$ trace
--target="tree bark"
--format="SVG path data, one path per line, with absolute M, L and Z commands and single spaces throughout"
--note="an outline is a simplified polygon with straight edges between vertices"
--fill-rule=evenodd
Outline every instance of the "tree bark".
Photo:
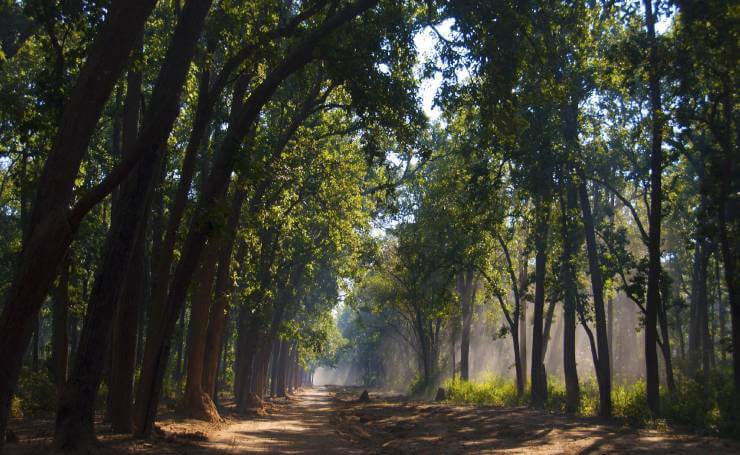
M 144 303 L 144 276 L 146 255 L 145 248 L 145 237 L 142 233 L 137 240 L 134 249 L 134 254 L 128 274 L 124 291 L 118 304 L 113 327 L 112 338 L 110 378 L 108 388 L 107 416 L 113 431 L 120 433 L 130 433 L 133 429 L 132 413 L 134 372 L 135 370 L 138 323 L 140 308 Z
M 661 249 L 662 191 L 662 141 L 663 115 L 661 103 L 661 94 L 660 77 L 658 73 L 658 47 L 655 31 L 655 19 L 652 0 L 643 0 L 648 39 L 649 53 L 649 89 L 652 129 L 650 163 L 650 201 L 648 239 L 648 267 L 646 313 L 645 318 L 645 341 L 646 385 L 648 406 L 652 415 L 656 416 L 660 414 L 659 381 L 658 363 L 656 346 L 657 342 L 657 322 L 660 303 Z
M 64 262 L 53 297 L 52 348 L 52 361 L 57 397 L 61 397 L 66 379 L 68 352 L 68 323 L 69 301 L 69 264 Z
M 287 379 L 290 350 L 290 342 L 286 340 L 282 340 L 280 346 L 278 362 L 278 370 L 276 388 L 276 397 L 286 397 L 286 383 Z
M 594 222 L 585 182 L 582 177 L 579 186 L 581 209 L 583 216 L 585 234 L 594 305 L 596 329 L 597 353 L 594 353 L 594 357 L 597 361 L 595 366 L 599 388 L 599 416 L 608 419 L 611 415 L 611 373 L 609 341 L 606 317 L 604 309 L 603 283 L 596 241 Z
M 210 0 L 188 3 L 180 16 L 161 69 L 140 131 L 135 144 L 126 153 L 128 158 L 139 155 L 143 156 L 134 173 L 121 189 L 117 204 L 118 216 L 112 225 L 106 244 L 104 262 L 97 278 L 90 301 L 74 371 L 65 389 L 65 396 L 58 409 L 55 437 L 55 445 L 60 449 L 82 450 L 94 442 L 93 425 L 93 410 L 95 397 L 99 384 L 103 358 L 109 331 L 116 305 L 120 299 L 124 280 L 131 264 L 133 247 L 138 237 L 144 235 L 146 219 L 157 174 L 164 156 L 165 142 L 179 111 L 180 94 L 195 51 L 195 46 L 210 6 Z
M 139 306 L 143 304 L 142 274 L 145 257 L 145 225 L 134 242 L 131 264 L 126 277 L 121 283 L 125 286 L 116 307 L 112 332 L 111 362 L 107 408 L 107 416 L 114 432 L 127 433 L 132 432 L 132 417 L 131 412 L 136 334 Z M 122 135 L 122 149 L 125 155 L 130 154 L 138 134 L 142 76 L 140 71 L 133 69 L 128 72 L 126 97 L 124 105 Z M 120 194 L 116 194 L 112 207 L 112 218 L 120 223 L 119 198 Z M 142 40 L 140 36 L 135 53 L 136 59 L 140 58 L 142 49 Z
M 229 310 L 228 306 L 233 290 L 233 282 L 231 278 L 232 264 L 231 257 L 242 208 L 247 191 L 242 187 L 235 189 L 229 217 L 227 232 L 219 253 L 218 264 L 214 293 L 214 302 L 209 316 L 203 376 L 203 390 L 213 398 L 215 394 L 219 355 L 221 349 L 223 334 L 227 316 Z M 236 260 L 238 265 L 243 260 L 247 250 L 243 243 L 238 252 Z
M 527 383 L 527 361 L 528 357 L 527 346 L 527 302 L 526 298 L 528 286 L 527 267 L 526 258 L 522 257 L 520 262 L 519 273 L 519 290 L 520 314 L 518 326 L 519 330 L 519 334 L 520 358 L 522 366 L 522 383 L 525 387 Z
M 470 338 L 472 322 L 473 304 L 474 295 L 475 291 L 473 282 L 474 278 L 474 269 L 470 267 L 458 274 L 458 284 L 457 288 L 461 304 L 462 320 L 460 369 L 461 379 L 465 381 L 469 381 L 469 366 Z
M 153 323 L 147 343 L 136 403 L 136 420 L 137 432 L 145 436 L 151 433 L 158 403 L 165 367 L 169 356 L 170 340 L 177 314 L 184 301 L 187 286 L 192 277 L 206 241 L 217 227 L 212 218 L 208 216 L 225 196 L 237 153 L 241 149 L 242 139 L 250 131 L 262 108 L 284 80 L 311 60 L 314 48 L 337 28 L 374 5 L 378 0 L 360 0 L 337 12 L 293 48 L 282 62 L 254 89 L 249 98 L 232 117 L 207 184 L 201 196 L 183 247 L 181 258 L 177 265 L 163 310 Z
M 536 208 L 535 245 L 536 250 L 535 269 L 535 293 L 534 304 L 532 344 L 531 385 L 531 401 L 534 406 L 543 406 L 547 398 L 547 382 L 546 373 L 543 361 L 543 320 L 545 293 L 545 285 L 549 220 L 549 203 L 541 200 Z
M 0 318 L 0 413 L 0 434 L 4 434 L 12 395 L 24 352 L 29 341 L 34 321 L 80 221 L 68 219 L 69 207 L 80 164 L 107 100 L 127 60 L 135 41 L 154 6 L 155 0 L 115 0 L 110 6 L 100 33 L 92 45 L 62 115 L 52 150 L 37 185 L 38 189 L 33 206 L 31 220 L 16 270 Z
M 189 339 L 187 378 L 185 392 L 183 399 L 183 408 L 193 418 L 214 422 L 219 421 L 220 417 L 211 398 L 202 388 L 209 311 L 211 304 L 212 291 L 215 278 L 219 246 L 219 242 L 215 241 L 207 245 L 199 271 L 193 282 L 194 288 L 192 294 Z
M 575 332 L 576 328 L 576 310 L 578 303 L 578 298 L 576 286 L 576 273 L 575 256 L 577 252 L 577 234 L 575 226 L 575 218 L 573 211 L 577 210 L 577 197 L 574 184 L 569 177 L 566 187 L 566 201 L 561 200 L 563 245 L 561 278 L 564 290 L 563 329 L 563 362 L 566 392 L 566 401 L 565 408 L 567 413 L 574 413 L 578 411 L 580 400 L 580 393 L 576 360 Z

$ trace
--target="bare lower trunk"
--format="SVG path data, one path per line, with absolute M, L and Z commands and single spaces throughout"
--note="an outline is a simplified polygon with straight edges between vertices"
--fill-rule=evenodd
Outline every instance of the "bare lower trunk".
M 233 283 L 231 278 L 232 264 L 231 257 L 234 246 L 236 233 L 243 203 L 247 192 L 241 188 L 237 188 L 233 197 L 227 232 L 223 243 L 219 252 L 218 267 L 214 289 L 214 302 L 209 317 L 204 361 L 203 382 L 203 390 L 213 398 L 215 397 L 216 381 L 218 369 L 218 361 L 221 350 L 224 329 L 229 309 L 228 305 L 233 289 Z M 237 265 L 241 264 L 246 254 L 246 245 L 242 243 L 236 256 Z
M 207 336 L 208 321 L 213 285 L 215 278 L 219 244 L 215 241 L 207 246 L 200 269 L 193 282 L 194 289 L 192 293 L 190 325 L 189 331 L 188 362 L 186 386 L 183 401 L 183 409 L 193 418 L 214 422 L 221 419 L 210 396 L 202 389 L 202 383 Z
M 136 244 L 134 254 L 126 284 L 126 288 L 119 303 L 115 316 L 112 336 L 111 363 L 107 409 L 107 416 L 113 431 L 120 433 L 130 433 L 133 429 L 132 415 L 134 370 L 136 358 L 136 338 L 138 326 L 138 315 L 141 307 L 144 303 L 144 281 L 143 277 L 145 256 L 145 236 L 141 235 Z

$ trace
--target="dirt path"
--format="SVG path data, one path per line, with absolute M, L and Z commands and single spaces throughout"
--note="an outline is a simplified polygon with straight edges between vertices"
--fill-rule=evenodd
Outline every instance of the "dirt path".
M 209 434 L 208 441 L 200 444 L 203 452 L 238 453 L 330 454 L 353 454 L 366 453 L 350 442 L 340 438 L 330 422 L 333 395 L 323 387 L 301 391 L 285 404 L 273 406 L 269 415 L 248 420 L 237 421 L 223 430 Z
M 339 394 L 345 401 L 334 401 L 336 410 L 333 419 L 341 433 L 353 439 L 370 453 L 411 454 L 632 454 L 740 454 L 740 441 L 685 434 L 674 431 L 638 430 L 595 419 L 572 417 L 533 410 L 524 407 L 510 408 L 498 408 L 482 406 L 457 406 L 445 404 L 407 402 L 401 398 L 372 399 L 369 403 L 358 403 L 354 398 L 356 394 Z
M 101 454 L 133 453 L 170 455 L 241 454 L 261 453 L 284 454 L 618 454 L 721 454 L 740 453 L 740 441 L 704 437 L 672 431 L 637 430 L 593 419 L 571 417 L 532 410 L 524 407 L 510 408 L 477 407 L 407 401 L 402 397 L 372 394 L 370 402 L 358 402 L 359 389 L 351 388 L 317 388 L 304 390 L 289 399 L 269 402 L 267 415 L 251 417 L 230 413 L 225 422 L 216 425 L 165 415 L 157 424 L 163 430 L 160 435 L 149 440 L 139 440 L 126 436 L 101 433 Z M 49 454 L 51 422 L 27 422 L 17 427 L 22 443 L 7 445 L 5 454 Z

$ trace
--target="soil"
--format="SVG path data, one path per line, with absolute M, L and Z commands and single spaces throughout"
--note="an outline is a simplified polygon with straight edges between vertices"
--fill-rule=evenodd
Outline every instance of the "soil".
M 521 408 L 477 407 L 409 401 L 403 397 L 371 392 L 368 401 L 358 401 L 360 389 L 329 387 L 303 390 L 286 399 L 267 400 L 259 413 L 237 414 L 230 403 L 222 408 L 223 422 L 210 423 L 189 419 L 171 412 L 159 416 L 156 433 L 150 440 L 139 440 L 126 436 L 110 434 L 104 423 L 97 425 L 101 443 L 98 453 L 215 454 L 277 453 L 294 454 L 468 454 L 565 454 L 620 453 L 711 454 L 740 453 L 740 441 L 699 436 L 672 430 L 638 430 L 595 419 L 578 418 Z M 52 419 L 11 421 L 10 429 L 21 439 L 19 443 L 5 445 L 5 454 L 50 453 Z

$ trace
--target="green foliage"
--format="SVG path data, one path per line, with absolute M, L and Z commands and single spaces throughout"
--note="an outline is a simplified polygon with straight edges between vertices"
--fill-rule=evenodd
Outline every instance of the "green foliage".
M 55 387 L 47 371 L 43 369 L 38 371 L 34 371 L 27 367 L 23 367 L 18 380 L 17 392 L 14 398 L 11 411 L 13 416 L 20 417 L 30 417 L 54 411 L 56 407 L 57 400 Z
M 510 380 L 491 376 L 481 381 L 463 381 L 458 379 L 454 379 L 446 381 L 443 386 L 446 389 L 448 402 L 455 404 L 465 404 L 488 405 L 501 407 L 510 406 L 518 406 L 526 403 L 526 397 L 518 397 L 515 382 Z
M 714 370 L 709 376 L 701 379 L 691 379 L 679 374 L 677 378 L 677 391 L 675 396 L 671 396 L 665 389 L 661 389 L 663 405 L 663 420 L 653 420 L 647 405 L 645 381 L 639 380 L 631 384 L 615 386 L 612 391 L 612 406 L 613 418 L 633 427 L 643 427 L 660 428 L 669 425 L 688 425 L 698 431 L 709 434 L 734 435 L 736 430 L 732 424 L 731 408 L 733 389 L 729 370 Z M 454 404 L 488 405 L 502 407 L 523 405 L 529 403 L 526 396 L 520 398 L 516 396 L 516 383 L 512 380 L 491 376 L 479 381 L 448 380 L 444 384 L 447 394 L 447 401 Z M 581 400 L 577 415 L 583 416 L 596 416 L 598 412 L 598 388 L 594 379 L 580 383 Z M 547 411 L 565 412 L 565 387 L 561 381 L 550 380 L 548 384 L 548 399 L 544 406 Z

